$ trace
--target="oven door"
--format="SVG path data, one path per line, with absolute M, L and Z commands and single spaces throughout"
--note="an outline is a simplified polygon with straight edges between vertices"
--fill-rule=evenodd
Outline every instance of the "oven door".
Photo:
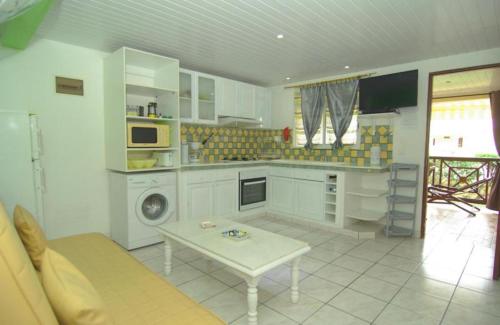
M 240 191 L 239 210 L 245 210 L 260 207 L 266 205 L 266 177 L 259 177 L 257 178 L 252 178 L 240 180 Z

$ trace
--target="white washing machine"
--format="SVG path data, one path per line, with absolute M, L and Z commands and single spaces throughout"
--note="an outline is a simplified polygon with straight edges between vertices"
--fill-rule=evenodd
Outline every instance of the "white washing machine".
M 111 224 L 111 236 L 113 240 L 128 250 L 157 243 L 163 241 L 162 238 L 155 229 L 156 226 L 177 220 L 176 174 L 172 172 L 162 173 L 153 173 L 127 174 L 110 172 L 110 202 Z

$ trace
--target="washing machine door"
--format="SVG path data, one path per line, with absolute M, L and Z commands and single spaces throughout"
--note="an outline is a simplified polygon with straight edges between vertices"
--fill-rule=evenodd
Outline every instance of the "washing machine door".
M 146 191 L 139 197 L 136 203 L 136 215 L 139 220 L 143 223 L 150 226 L 154 226 L 159 225 L 164 223 L 171 217 L 175 203 L 173 202 L 169 202 L 169 198 L 156 189 L 153 188 Z

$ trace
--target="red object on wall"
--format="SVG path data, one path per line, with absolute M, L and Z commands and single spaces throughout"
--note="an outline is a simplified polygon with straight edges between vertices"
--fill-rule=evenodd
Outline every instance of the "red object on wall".
M 290 128 L 286 127 L 283 130 L 283 137 L 286 143 L 289 140 L 291 131 Z

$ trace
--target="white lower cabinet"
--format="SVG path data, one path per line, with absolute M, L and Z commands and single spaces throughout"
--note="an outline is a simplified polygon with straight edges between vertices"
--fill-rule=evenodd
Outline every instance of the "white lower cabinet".
M 272 211 L 277 213 L 294 215 L 298 217 L 321 221 L 325 221 L 324 212 L 324 172 L 316 170 L 311 170 L 295 168 L 277 167 L 272 167 L 270 173 L 271 202 L 270 205 Z
M 236 179 L 234 180 L 226 180 L 216 181 L 213 187 L 213 196 L 214 208 L 213 215 L 220 217 L 230 217 L 237 211 L 238 193 L 238 184 Z
M 202 219 L 213 215 L 213 191 L 211 183 L 201 183 L 197 184 L 188 184 L 186 188 L 187 192 L 187 215 L 189 219 Z
M 343 212 L 343 177 L 341 172 L 329 173 L 322 170 L 273 166 L 269 167 L 268 186 L 268 211 L 274 213 L 305 220 L 324 222 L 338 226 L 342 226 Z M 227 169 L 196 171 L 182 171 L 180 179 L 180 218 L 202 220 L 217 217 L 233 217 L 239 214 L 238 207 L 239 195 L 238 174 L 240 169 L 232 168 Z M 329 187 L 333 187 L 334 180 L 336 190 L 329 192 Z
M 281 177 L 277 176 L 270 176 L 271 200 L 271 208 L 274 210 L 287 213 L 293 213 L 295 209 L 295 187 L 294 180 L 290 178 Z
M 228 171 L 226 170 L 222 172 L 214 171 L 206 171 L 202 172 L 198 171 L 186 172 L 182 172 L 181 183 L 181 218 L 194 219 L 199 219 L 201 220 L 213 217 L 229 217 L 233 216 L 237 213 L 238 195 L 238 175 L 237 171 Z
M 324 183 L 319 181 L 299 180 L 295 180 L 296 191 L 297 195 L 297 203 L 296 214 L 308 218 L 319 220 L 324 220 Z

